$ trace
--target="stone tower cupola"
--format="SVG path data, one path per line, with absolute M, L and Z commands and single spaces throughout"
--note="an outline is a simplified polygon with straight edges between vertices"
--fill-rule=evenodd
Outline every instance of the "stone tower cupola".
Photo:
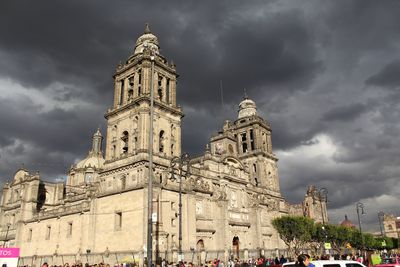
M 150 29 L 149 24 L 146 23 L 144 33 L 137 39 L 136 44 L 134 51 L 134 55 L 142 53 L 148 48 L 153 51 L 157 54 L 159 54 L 159 45 L 158 38 L 152 33 Z
M 181 153 L 181 119 L 184 115 L 176 102 L 176 87 L 178 74 L 172 61 L 168 62 L 160 52 L 160 48 L 157 36 L 151 31 L 149 25 L 146 23 L 144 32 L 137 40 L 133 52 L 124 63 L 118 64 L 114 75 L 114 100 L 113 105 L 107 112 L 105 116 L 107 120 L 107 133 L 105 158 L 108 163 L 117 162 L 131 157 L 148 158 L 148 146 L 150 126 L 150 93 L 153 89 L 154 103 L 154 109 L 153 150 L 156 162 L 158 158 L 164 158 L 165 163 L 167 158 Z
M 272 150 L 271 129 L 270 124 L 258 115 L 255 102 L 245 94 L 244 99 L 240 102 L 238 112 L 238 117 L 234 122 L 226 121 L 223 127 L 223 131 L 219 133 L 211 138 L 211 152 L 222 157 L 235 157 L 246 165 L 251 177 L 250 182 L 256 186 L 266 188 L 279 194 L 279 182 L 277 170 L 277 159 Z
M 240 102 L 239 106 L 238 115 L 238 119 L 245 118 L 243 117 L 248 117 L 257 115 L 257 110 L 256 105 L 254 101 L 248 98 L 247 94 L 245 94 L 244 100 Z

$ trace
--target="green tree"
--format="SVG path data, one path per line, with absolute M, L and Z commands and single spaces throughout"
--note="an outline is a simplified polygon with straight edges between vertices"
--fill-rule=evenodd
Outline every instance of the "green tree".
M 290 216 L 285 216 L 272 220 L 272 224 L 279 234 L 281 239 L 283 240 L 292 256 L 300 254 L 300 249 L 305 247 L 311 240 L 314 225 L 314 221 L 308 217 Z
M 314 254 L 318 254 L 320 252 L 318 252 L 321 248 L 326 238 L 326 233 L 324 225 L 323 225 L 319 223 L 315 223 L 312 230 L 311 240 L 309 243 L 310 248 L 314 251 Z
M 345 248 L 347 243 L 350 242 L 352 234 L 352 229 L 342 226 L 327 224 L 329 225 L 325 225 L 326 238 L 326 242 L 330 242 L 333 250 L 334 250 L 338 253 L 340 253 L 342 248 Z
M 376 243 L 375 239 L 372 235 L 372 234 L 367 233 L 363 233 L 364 245 L 365 248 L 369 248 L 370 249 L 374 248 L 374 247 Z

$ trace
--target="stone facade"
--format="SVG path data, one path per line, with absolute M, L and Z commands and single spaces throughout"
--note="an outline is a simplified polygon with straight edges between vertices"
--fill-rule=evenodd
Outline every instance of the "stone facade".
M 52 183 L 42 181 L 38 173 L 32 174 L 23 169 L 17 171 L 12 181 L 3 187 L 0 218 L 1 232 L 0 238 L 6 246 L 20 246 L 22 257 L 30 257 L 34 263 L 39 256 L 43 255 L 59 263 L 68 256 L 84 261 L 88 255 L 101 254 L 103 258 L 118 253 L 127 252 L 141 258 L 145 250 L 147 237 L 147 197 L 149 170 L 150 92 L 152 84 L 154 95 L 153 164 L 154 171 L 153 186 L 153 222 L 154 250 L 156 254 L 176 259 L 176 252 L 178 245 L 178 223 L 179 177 L 171 177 L 171 158 L 181 155 L 181 120 L 184 114 L 176 101 L 176 84 L 178 76 L 175 65 L 160 54 L 157 37 L 146 27 L 144 34 L 138 38 L 134 52 L 125 63 L 117 66 L 114 77 L 115 81 L 113 106 L 106 111 L 107 131 L 104 156 L 102 150 L 103 138 L 99 130 L 93 135 L 91 150 L 86 158 L 70 168 L 66 183 Z M 315 186 L 310 188 L 303 203 L 291 206 L 281 195 L 277 165 L 277 157 L 273 154 L 270 123 L 258 116 L 255 102 L 246 97 L 239 105 L 238 118 L 234 121 L 226 121 L 219 133 L 211 137 L 203 155 L 190 160 L 190 174 L 182 178 L 182 247 L 185 252 L 196 251 L 204 260 L 204 251 L 220 251 L 226 255 L 247 256 L 239 251 L 277 249 L 285 247 L 271 224 L 271 219 L 288 214 L 304 215 L 327 223 L 326 199 L 317 198 Z
M 385 235 L 389 237 L 398 238 L 400 237 L 400 217 L 397 217 L 392 214 L 384 214 L 383 221 L 383 230 Z

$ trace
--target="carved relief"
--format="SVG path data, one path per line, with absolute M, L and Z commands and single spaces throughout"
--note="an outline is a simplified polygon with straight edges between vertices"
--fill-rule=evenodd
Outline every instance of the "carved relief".
M 212 200 L 217 201 L 222 201 L 227 199 L 227 195 L 225 191 L 221 186 L 214 184 L 213 188 L 212 192 L 213 190 Z
M 197 179 L 195 188 L 201 191 L 209 192 L 210 190 L 210 186 L 208 182 L 207 182 L 203 179 Z

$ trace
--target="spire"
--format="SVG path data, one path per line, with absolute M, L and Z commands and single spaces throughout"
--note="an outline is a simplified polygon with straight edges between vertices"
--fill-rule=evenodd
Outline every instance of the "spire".
M 100 128 L 98 128 L 96 132 L 94 134 L 92 138 L 92 148 L 90 152 L 88 153 L 96 155 L 101 155 L 102 153 L 101 148 L 102 144 L 102 140 L 103 138 L 100 131 Z
M 134 55 L 142 53 L 146 49 L 144 48 L 149 48 L 155 51 L 158 55 L 159 51 L 159 46 L 158 39 L 151 31 L 148 23 L 146 23 L 145 26 L 143 34 L 137 39 L 134 51 Z
M 148 23 L 145 24 L 144 34 L 148 34 L 152 32 L 151 31 Z
M 247 92 L 245 87 L 244 89 L 244 99 L 248 99 L 248 97 Z
M 100 131 L 100 127 L 98 127 L 96 133 L 95 132 L 94 136 L 100 136 L 101 137 L 102 136 Z
M 345 216 L 345 220 L 348 221 L 348 217 L 346 213 Z

